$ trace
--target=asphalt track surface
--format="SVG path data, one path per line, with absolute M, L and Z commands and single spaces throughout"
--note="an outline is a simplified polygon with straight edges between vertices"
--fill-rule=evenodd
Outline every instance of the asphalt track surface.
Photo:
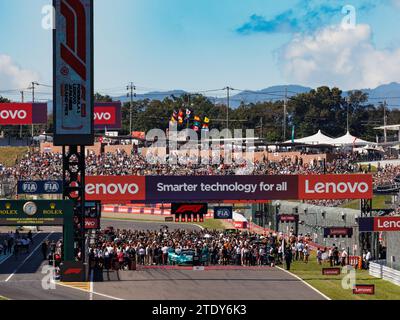
M 326 300 L 323 296 L 293 276 L 279 269 L 267 267 L 259 268 L 246 268 L 214 269 L 202 271 L 189 270 L 185 268 L 162 269 L 158 268 L 138 268 L 138 271 L 121 271 L 110 276 L 111 281 L 97 282 L 93 283 L 91 292 L 57 285 L 55 290 L 42 289 L 42 280 L 45 275 L 41 272 L 46 263 L 43 259 L 40 247 L 41 242 L 45 239 L 56 240 L 62 237 L 60 231 L 51 232 L 47 230 L 36 235 L 30 253 L 20 255 L 17 259 L 13 256 L 0 263 L 0 295 L 10 299 L 21 300 L 105 300 L 123 299 L 134 300 L 293 300 Z M 121 229 L 158 230 L 167 223 L 161 223 L 114 220 L 104 220 L 102 225 Z M 167 224 L 170 229 L 180 228 L 193 229 L 198 229 L 198 226 Z

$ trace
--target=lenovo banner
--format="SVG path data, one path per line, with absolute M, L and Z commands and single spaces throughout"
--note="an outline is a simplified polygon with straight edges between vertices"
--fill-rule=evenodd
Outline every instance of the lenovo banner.
M 43 124 L 47 124 L 47 104 L 43 103 L 0 103 L 0 125 L 22 125 Z
M 348 175 L 309 175 L 299 176 L 299 199 L 307 200 L 338 199 L 372 199 L 373 193 L 372 175 L 350 174 Z
M 145 200 L 145 177 L 133 176 L 90 176 L 86 178 L 86 184 L 85 188 L 86 194 L 86 200 L 91 201 L 96 201 L 94 200 L 110 202 L 115 201 L 115 202 L 137 200 Z
M 353 289 L 353 294 L 357 295 L 358 294 L 374 295 L 375 293 L 375 285 L 355 285 Z
M 322 275 L 331 276 L 336 276 L 341 274 L 341 269 L 339 268 L 323 268 L 322 271 Z
M 93 145 L 94 143 L 93 68 L 93 0 L 53 0 L 53 5 L 55 9 L 55 28 L 53 36 L 53 74 L 54 132 L 54 145 L 58 146 L 67 145 Z
M 299 215 L 287 214 L 282 214 L 278 216 L 280 222 L 295 222 L 299 220 Z
M 235 200 L 256 200 L 261 199 L 278 200 L 297 199 L 298 195 L 297 188 L 297 176 L 291 176 L 152 176 L 146 177 L 146 200 L 153 201 L 192 201 Z
M 374 217 L 360 218 L 358 219 L 360 232 L 379 232 L 390 231 L 388 232 L 400 231 L 400 217 L 396 216 L 398 217 Z
M 363 199 L 372 196 L 372 179 L 370 175 L 342 175 L 314 176 L 278 175 L 276 176 L 149 176 L 145 177 L 129 176 L 105 176 L 87 177 L 86 194 L 88 200 L 99 200 L 104 202 L 143 201 L 147 203 L 174 202 L 200 202 L 225 201 L 286 200 L 309 199 Z
M 324 238 L 335 237 L 346 237 L 351 238 L 353 235 L 353 228 L 341 227 L 330 227 L 328 228 L 324 228 Z
M 95 103 L 94 110 L 94 119 L 95 129 L 100 130 L 121 129 L 122 125 L 121 116 L 121 102 L 113 102 L 109 103 Z

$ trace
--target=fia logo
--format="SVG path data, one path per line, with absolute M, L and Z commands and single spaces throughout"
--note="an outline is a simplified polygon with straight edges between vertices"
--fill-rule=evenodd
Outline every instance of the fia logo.
M 36 192 L 38 188 L 36 183 L 34 182 L 25 182 L 22 187 L 24 192 L 29 193 L 34 193 Z
M 46 193 L 56 193 L 58 192 L 60 188 L 59 189 L 59 184 L 56 182 L 46 182 L 44 185 L 44 189 Z
M 217 216 L 221 218 L 230 218 L 231 214 L 229 209 L 223 208 L 219 208 L 217 212 Z

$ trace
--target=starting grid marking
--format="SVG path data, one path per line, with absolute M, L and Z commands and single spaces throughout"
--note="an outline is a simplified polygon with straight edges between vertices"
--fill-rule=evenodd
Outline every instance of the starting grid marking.
M 82 290 L 88 292 L 90 292 L 91 286 L 90 282 L 56 282 L 57 285 L 59 285 L 76 289 Z

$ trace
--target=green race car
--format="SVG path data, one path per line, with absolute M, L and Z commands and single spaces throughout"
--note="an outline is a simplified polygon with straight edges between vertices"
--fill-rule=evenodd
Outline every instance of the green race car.
M 172 249 L 171 248 L 168 254 L 168 264 L 171 265 L 176 265 L 180 266 L 189 265 L 194 265 L 196 260 L 201 264 L 204 264 L 208 262 L 208 254 L 204 254 L 199 257 L 195 257 L 195 251 L 190 249 L 186 249 L 182 250 L 178 253 L 174 252 L 176 251 Z

